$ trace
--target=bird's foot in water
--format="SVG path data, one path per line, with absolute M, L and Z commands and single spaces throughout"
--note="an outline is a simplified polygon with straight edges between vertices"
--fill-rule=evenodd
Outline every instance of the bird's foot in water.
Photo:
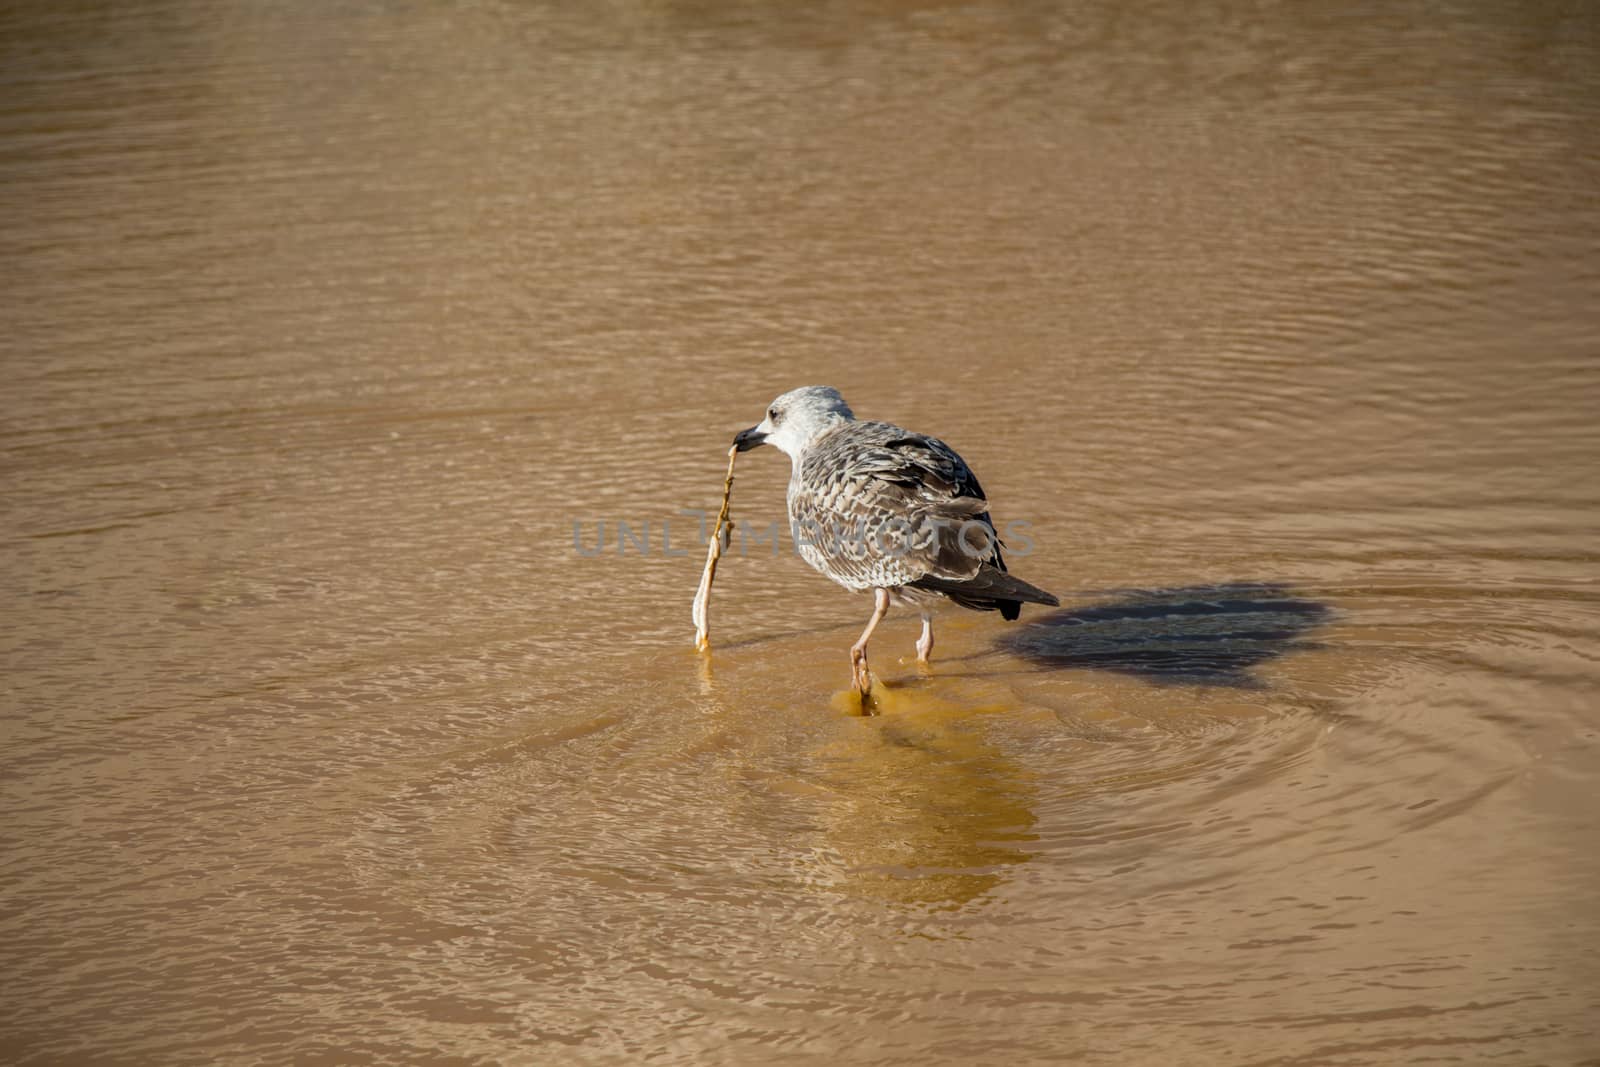
M 854 648 L 851 653 L 852 681 L 853 688 L 865 699 L 870 694 L 872 686 L 872 678 L 864 649 Z
M 922 619 L 923 624 L 922 632 L 915 645 L 918 667 L 927 672 L 931 667 L 930 657 L 934 645 L 934 641 L 930 616 L 925 612 Z
M 883 686 L 875 680 L 868 665 L 864 651 L 859 649 L 851 649 L 851 687 L 841 696 L 846 699 L 842 710 L 863 716 L 874 716 L 880 713 L 880 697 L 883 692 Z

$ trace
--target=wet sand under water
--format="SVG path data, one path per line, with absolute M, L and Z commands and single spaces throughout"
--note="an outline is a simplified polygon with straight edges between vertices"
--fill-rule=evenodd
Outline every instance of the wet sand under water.
M 1600 350 L 1600 19 L 1582 4 L 1058 9 L 891 3 L 808 11 L 715 4 L 342 6 L 145 1 L 120 6 L 17 4 L 1 16 L 0 194 L 3 332 L 0 779 L 0 1049 L 9 1063 L 874 1063 L 1579 1064 L 1600 1056 L 1600 861 L 1594 848 L 1600 779 Z M 710 659 L 692 652 L 688 609 L 703 554 L 689 508 L 715 508 L 727 444 L 781 390 L 814 381 L 838 385 L 858 412 L 942 436 L 971 461 L 1011 537 L 1014 570 L 1063 599 L 1018 621 L 947 611 L 931 675 L 914 666 L 915 615 L 892 613 L 872 643 L 883 714 L 848 715 L 848 649 L 871 609 L 756 535 L 781 524 L 787 460 L 767 449 L 741 457 L 733 504 L 741 533 L 717 575 Z

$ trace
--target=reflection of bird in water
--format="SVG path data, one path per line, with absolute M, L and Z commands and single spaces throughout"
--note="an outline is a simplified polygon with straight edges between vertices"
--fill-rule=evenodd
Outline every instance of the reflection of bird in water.
M 762 422 L 738 434 L 734 443 L 741 452 L 770 442 L 792 458 L 787 506 L 800 554 L 817 570 L 850 590 L 874 592 L 874 610 L 864 632 L 851 650 L 852 682 L 864 696 L 871 686 L 865 649 L 873 631 L 893 601 L 922 606 L 923 630 L 916 646 L 919 662 L 926 664 L 934 641 L 927 605 L 945 598 L 971 610 L 999 611 L 1005 620 L 1017 619 L 1022 602 L 1057 605 L 1058 598 L 1006 573 L 1001 548 L 981 485 L 961 457 L 944 442 L 882 422 L 857 421 L 839 393 L 830 387 L 812 386 L 789 391 L 775 399 Z
M 965 705 L 929 709 L 929 693 L 919 693 L 917 701 L 884 718 L 841 720 L 859 725 L 821 751 L 824 769 L 826 844 L 839 868 L 819 871 L 824 884 L 859 896 L 927 907 L 958 908 L 985 897 L 1008 881 L 1007 869 L 1032 859 L 1028 844 L 1034 841 L 1033 792 L 1024 771 L 971 726 L 972 707 Z

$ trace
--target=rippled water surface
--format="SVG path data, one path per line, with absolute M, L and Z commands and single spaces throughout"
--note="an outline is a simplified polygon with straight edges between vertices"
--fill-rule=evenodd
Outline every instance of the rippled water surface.
M 12 1063 L 861 1063 L 1576 1064 L 1600 1055 L 1600 727 L 1600 18 L 1589 3 L 1102 4 L 344 3 L 14 3 L 0 13 L 1 529 L 0 1051 Z M 741 457 L 734 508 L 744 534 L 717 577 L 710 660 L 691 651 L 688 609 L 702 554 L 690 509 L 715 506 L 728 442 L 779 391 L 812 381 L 838 385 L 858 412 L 943 436 L 979 471 L 1022 576 L 1062 595 L 1060 611 L 942 615 L 933 674 L 912 664 L 915 616 L 892 614 L 872 644 L 884 714 L 848 715 L 846 651 L 870 609 L 755 535 L 780 518 L 788 461 L 768 448 Z

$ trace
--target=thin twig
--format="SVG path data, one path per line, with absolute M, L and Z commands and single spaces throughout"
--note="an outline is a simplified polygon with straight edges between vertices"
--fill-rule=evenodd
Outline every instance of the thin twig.
M 737 447 L 729 447 L 729 459 L 722 499 L 715 527 L 709 542 L 706 561 L 699 586 L 693 602 L 692 617 L 696 627 L 695 646 L 698 651 L 709 651 L 709 625 L 708 614 L 709 598 L 717 563 L 727 543 L 732 524 L 729 517 Z

